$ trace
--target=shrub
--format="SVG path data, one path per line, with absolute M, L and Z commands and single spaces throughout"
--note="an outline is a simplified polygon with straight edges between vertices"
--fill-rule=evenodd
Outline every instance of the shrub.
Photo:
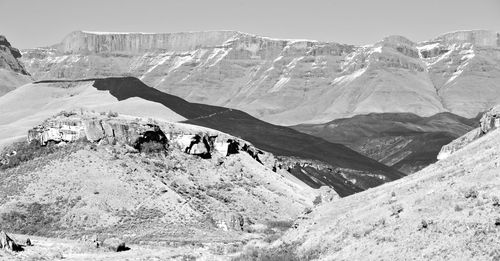
M 165 146 L 161 143 L 153 141 L 148 141 L 150 142 L 147 142 L 140 144 L 140 151 L 146 153 L 161 153 L 161 152 L 165 151 Z
M 403 206 L 400 204 L 395 204 L 397 205 L 393 205 L 390 207 L 391 215 L 392 216 L 399 217 L 399 215 L 403 210 Z
M 109 118 L 114 117 L 118 117 L 118 113 L 116 112 L 109 111 L 107 114 L 108 119 Z
M 305 259 L 298 256 L 295 252 L 296 247 L 289 245 L 285 244 L 280 246 L 277 248 L 267 248 L 251 247 L 245 250 L 238 256 L 232 259 L 234 261 L 241 261 L 245 260 L 258 261 L 295 261 L 313 259 L 312 255 L 311 257 Z
M 322 203 L 322 199 L 321 195 L 318 195 L 318 197 L 317 195 L 313 201 L 314 206 L 316 206 Z
M 37 139 L 30 143 L 24 142 L 17 142 L 8 147 L 2 151 L 0 165 L 0 169 L 7 169 L 15 167 L 26 161 L 39 157 L 54 153 L 58 149 L 54 145 L 50 143 L 45 146 L 41 146 Z M 13 152 L 15 152 L 15 155 L 9 155 Z
M 18 233 L 38 235 L 41 235 L 55 227 L 61 214 L 53 209 L 51 205 L 46 204 L 34 203 L 16 206 L 21 210 L 3 213 L 0 218 L 3 228 Z
M 56 116 L 61 116 L 68 117 L 78 114 L 72 111 L 68 112 L 63 110 L 64 111 L 59 112 Z
M 464 192 L 464 197 L 467 198 L 473 198 L 473 199 L 477 198 L 479 193 L 478 192 L 473 186 L 472 188 L 470 188 Z

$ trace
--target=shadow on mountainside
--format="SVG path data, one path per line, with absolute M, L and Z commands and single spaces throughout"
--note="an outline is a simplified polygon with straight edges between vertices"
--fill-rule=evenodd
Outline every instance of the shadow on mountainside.
M 186 118 L 185 123 L 192 124 L 214 129 L 239 137 L 252 143 L 259 148 L 279 156 L 291 156 L 322 161 L 336 167 L 365 171 L 382 175 L 391 181 L 405 176 L 401 172 L 360 154 L 342 145 L 329 142 L 317 137 L 302 133 L 287 127 L 274 125 L 260 120 L 242 111 L 221 107 L 195 103 L 191 103 L 179 97 L 165 93 L 148 86 L 135 77 L 111 77 L 113 78 L 77 80 L 81 81 L 95 81 L 93 85 L 98 90 L 107 91 L 119 100 L 123 100 L 134 97 L 138 97 L 150 101 L 159 103 L 169 108 L 176 113 Z M 343 197 L 363 190 L 354 186 L 341 176 L 341 181 L 328 184 L 317 180 L 315 188 L 324 185 L 330 185 Z M 365 177 L 369 186 L 377 186 L 381 182 L 374 182 L 372 178 Z M 38 82 L 59 82 L 55 81 L 42 81 Z
M 447 112 L 442 112 L 429 117 L 423 117 L 410 113 L 373 113 L 365 115 L 357 115 L 350 118 L 338 119 L 322 124 L 303 124 L 290 127 L 301 132 L 321 138 L 331 142 L 345 145 L 352 149 L 408 174 L 415 172 L 437 161 L 437 156 L 443 146 L 447 144 L 478 126 L 479 116 L 471 119 L 466 118 Z

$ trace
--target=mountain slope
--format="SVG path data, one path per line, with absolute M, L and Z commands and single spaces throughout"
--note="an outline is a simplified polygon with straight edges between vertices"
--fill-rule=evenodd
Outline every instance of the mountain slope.
M 11 45 L 4 36 L 0 35 L 0 96 L 14 89 L 31 81 L 31 77 L 22 64 L 18 60 L 21 56 L 19 50 L 11 46 Z
M 390 36 L 372 45 L 362 46 L 317 41 L 276 39 L 232 31 L 197 32 L 161 34 L 74 32 L 65 37 L 62 42 L 51 47 L 23 50 L 23 62 L 36 79 L 77 78 L 120 76 L 137 76 L 148 85 L 190 101 L 240 109 L 268 122 L 284 125 L 293 125 L 303 123 L 322 123 L 359 114 L 397 112 L 428 116 L 447 111 L 470 118 L 499 102 L 500 54 L 499 34 L 488 31 L 474 30 L 448 33 L 429 41 L 416 43 L 401 36 Z
M 441 113 L 428 117 L 421 117 L 414 114 L 404 113 L 394 113 L 360 115 L 345 119 L 339 119 L 323 124 L 304 124 L 291 127 L 296 130 L 325 139 L 331 142 L 343 144 L 360 153 L 406 173 L 413 173 L 436 161 L 441 147 L 469 131 L 477 125 L 478 119 L 468 119 L 449 113 Z
M 70 129 L 78 134 L 78 139 L 42 146 L 34 141 L 13 144 L 0 154 L 0 221 L 3 230 L 13 233 L 79 239 L 79 254 L 105 252 L 103 248 L 97 249 L 84 239 L 97 233 L 99 241 L 111 237 L 118 237 L 130 243 L 182 249 L 187 244 L 195 253 L 201 249 L 219 255 L 231 247 L 236 248 L 248 239 L 274 234 L 272 222 L 288 224 L 306 208 L 311 206 L 317 192 L 283 170 L 272 171 L 266 164 L 273 161 L 273 156 L 265 151 L 261 156 L 262 164 L 245 152 L 226 156 L 224 147 L 228 139 L 237 139 L 241 142 L 247 142 L 218 131 L 197 126 L 156 120 L 155 124 L 168 138 L 168 148 L 162 147 L 154 153 L 146 151 L 139 152 L 131 147 L 147 133 L 152 131 L 151 120 L 105 115 L 88 112 L 74 111 L 47 118 L 40 127 L 32 128 L 30 137 L 38 141 L 33 133 L 40 131 L 42 138 L 56 130 L 62 131 Z M 207 159 L 185 153 L 183 141 L 199 133 L 216 136 L 214 149 L 210 151 L 211 157 Z M 27 246 L 23 254 L 11 254 L 10 260 L 51 259 L 55 257 L 40 258 L 26 258 L 34 252 Z M 74 249 L 65 249 L 65 256 Z M 0 259 L 5 256 L 1 250 Z
M 496 129 L 471 143 L 447 158 L 436 163 L 415 174 L 335 202 L 324 204 L 305 217 L 282 239 L 284 243 L 281 247 L 292 246 L 287 249 L 299 256 L 313 258 L 319 260 L 444 260 L 494 260 L 500 258 L 498 235 L 500 223 L 498 219 L 499 208 L 500 180 L 498 176 L 500 169 L 500 131 Z
M 322 139 L 307 135 L 285 127 L 270 124 L 255 118 L 241 111 L 226 108 L 188 102 L 178 97 L 161 92 L 146 85 L 136 78 L 126 77 L 128 78 L 111 78 L 95 80 L 94 86 L 99 90 L 105 90 L 121 100 L 133 97 L 139 97 L 146 100 L 157 102 L 166 106 L 183 117 L 188 118 L 185 122 L 219 130 L 249 141 L 259 148 L 279 156 L 291 156 L 308 159 L 318 160 L 329 164 L 334 167 L 358 170 L 366 173 L 361 173 L 355 178 L 361 180 L 366 179 L 372 174 L 379 174 L 391 181 L 403 177 L 401 173 L 351 150 L 342 145 L 328 142 Z M 346 181 L 342 178 L 345 182 L 327 184 L 336 187 L 337 192 L 344 196 L 352 193 L 352 189 L 346 189 Z M 380 180 L 376 181 L 369 177 L 367 181 L 369 187 L 380 184 Z

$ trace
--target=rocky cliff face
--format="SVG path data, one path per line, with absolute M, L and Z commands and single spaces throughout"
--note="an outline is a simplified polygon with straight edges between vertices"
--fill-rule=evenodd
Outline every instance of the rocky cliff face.
M 22 56 L 20 52 L 17 48 L 12 47 L 10 43 L 5 36 L 0 35 L 0 96 L 12 90 L 17 87 L 22 85 L 30 81 L 31 79 L 29 74 L 18 59 Z
M 241 109 L 270 122 L 282 124 L 295 124 L 307 122 L 326 122 L 333 119 L 374 112 L 411 112 L 423 116 L 429 116 L 439 112 L 448 111 L 464 116 L 472 117 L 499 102 L 500 52 L 498 33 L 486 31 L 463 31 L 445 34 L 430 41 L 416 43 L 401 36 L 390 36 L 373 45 L 363 46 L 304 40 L 289 40 L 269 38 L 231 31 L 178 33 L 166 34 L 73 32 L 60 43 L 50 48 L 23 50 L 23 61 L 36 79 L 73 78 L 126 75 L 136 76 L 149 85 L 192 101 Z
M 237 32 L 231 31 L 204 32 L 194 33 L 166 33 L 162 34 L 148 33 L 105 33 L 76 31 L 66 36 L 60 44 L 55 45 L 59 52 L 70 54 L 77 54 L 84 53 L 88 54 L 97 53 L 111 53 L 140 54 L 153 50 L 161 50 L 179 52 L 194 50 L 201 47 L 210 47 L 221 46 L 226 41 L 237 34 Z

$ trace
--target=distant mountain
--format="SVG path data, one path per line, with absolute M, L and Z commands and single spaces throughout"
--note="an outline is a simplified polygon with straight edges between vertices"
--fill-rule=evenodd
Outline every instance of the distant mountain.
M 4 36 L 0 35 L 0 96 L 32 80 L 29 74 L 24 67 L 18 60 L 21 56 L 21 54 L 19 50 L 11 46 L 10 42 Z
M 343 144 L 364 155 L 374 159 L 408 174 L 415 172 L 428 165 L 437 161 L 437 155 L 443 146 L 478 126 L 479 118 L 469 119 L 449 113 L 441 113 L 428 117 L 421 117 L 414 114 L 404 113 L 388 113 L 378 114 L 372 114 L 355 116 L 351 118 L 339 119 L 323 124 L 304 124 L 291 127 L 296 130 L 322 138 L 331 142 Z
M 481 30 L 450 32 L 429 41 L 416 43 L 402 36 L 390 36 L 372 45 L 362 46 L 305 40 L 289 40 L 264 37 L 233 31 L 196 32 L 155 34 L 151 33 L 128 33 L 74 32 L 65 37 L 62 42 L 51 47 L 23 50 L 23 62 L 36 79 L 75 78 L 119 76 L 135 76 L 154 88 L 179 96 L 189 101 L 240 109 L 260 119 L 283 125 L 293 125 L 303 123 L 323 123 L 336 119 L 371 113 L 412 113 L 426 117 L 442 112 L 450 112 L 470 119 L 500 101 L 500 38 L 498 33 Z

